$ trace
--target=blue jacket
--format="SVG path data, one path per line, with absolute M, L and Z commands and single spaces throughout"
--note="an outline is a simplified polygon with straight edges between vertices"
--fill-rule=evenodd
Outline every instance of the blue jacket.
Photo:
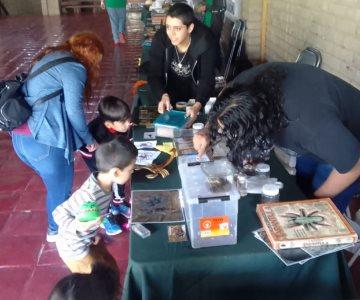
M 42 104 L 33 106 L 33 112 L 28 121 L 29 128 L 33 136 L 37 142 L 63 149 L 65 149 L 65 157 L 71 161 L 73 152 L 84 144 L 89 145 L 95 143 L 87 127 L 83 104 L 84 91 L 87 78 L 87 73 L 85 68 L 82 64 L 75 62 L 67 62 L 55 66 L 25 83 L 23 89 L 26 101 L 31 105 L 38 99 L 63 88 L 63 95 L 54 98 Z M 56 52 L 47 55 L 34 65 L 32 71 L 34 71 L 44 64 L 52 60 L 71 55 L 66 52 Z M 62 99 L 64 104 L 60 104 Z

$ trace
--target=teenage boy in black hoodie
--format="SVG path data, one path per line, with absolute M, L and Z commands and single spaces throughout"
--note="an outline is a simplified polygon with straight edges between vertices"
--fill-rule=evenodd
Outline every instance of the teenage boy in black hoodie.
M 158 30 L 153 39 L 150 54 L 150 66 L 148 74 L 148 80 L 151 88 L 157 99 L 159 99 L 158 110 L 161 114 L 175 106 L 176 102 L 192 99 L 196 101 L 187 114 L 191 118 L 188 124 L 188 128 L 194 122 L 198 113 L 213 94 L 215 82 L 215 63 L 216 59 L 214 43 L 214 36 L 208 28 L 195 19 L 193 9 L 185 3 L 177 3 L 169 8 L 166 19 L 166 26 Z

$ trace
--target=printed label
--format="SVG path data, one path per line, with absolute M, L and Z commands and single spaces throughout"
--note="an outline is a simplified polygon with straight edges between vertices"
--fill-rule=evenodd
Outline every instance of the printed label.
M 229 216 L 216 216 L 214 217 L 201 218 L 200 221 L 200 237 L 203 238 L 228 235 L 230 234 L 229 223 Z

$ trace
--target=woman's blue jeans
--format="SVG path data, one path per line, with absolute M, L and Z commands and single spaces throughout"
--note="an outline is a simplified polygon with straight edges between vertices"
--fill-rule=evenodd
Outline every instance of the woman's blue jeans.
M 334 168 L 330 164 L 318 163 L 316 162 L 308 156 L 304 155 L 297 158 L 296 168 L 297 170 L 297 176 L 307 177 L 312 178 L 312 190 L 314 191 L 318 189 L 326 180 Z M 359 178 L 343 191 L 336 196 L 332 198 L 333 201 L 337 207 L 341 212 L 345 212 L 346 208 L 350 203 L 354 195 L 360 191 L 360 178 Z
M 107 11 L 109 16 L 112 32 L 113 38 L 115 42 L 119 41 L 119 33 L 121 33 L 125 34 L 126 14 L 126 9 L 124 8 L 107 8 Z
M 74 165 L 73 161 L 69 162 L 64 156 L 64 149 L 57 148 L 38 143 L 31 135 L 12 134 L 12 140 L 14 149 L 19 158 L 39 175 L 46 186 L 47 192 L 46 201 L 48 221 L 48 229 L 52 231 L 57 231 L 58 227 L 53 218 L 52 213 L 55 208 L 69 198 L 73 183 L 74 169 Z

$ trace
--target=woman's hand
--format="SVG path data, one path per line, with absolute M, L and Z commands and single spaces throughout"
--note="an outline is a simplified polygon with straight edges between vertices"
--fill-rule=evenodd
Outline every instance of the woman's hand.
M 158 104 L 158 111 L 161 115 L 162 114 L 166 111 L 164 110 L 168 111 L 172 109 L 172 107 L 170 103 L 170 98 L 168 94 L 166 93 L 164 94 L 163 94 L 161 99 L 159 103 Z
M 95 151 L 97 147 L 97 143 L 93 143 L 95 144 L 87 145 L 86 144 L 86 149 L 90 152 L 94 152 Z
M 209 140 L 209 136 L 207 128 L 206 127 L 193 135 L 193 144 L 194 148 L 198 153 L 198 158 L 201 159 L 201 158 L 205 153 L 208 147 L 210 141 Z
M 97 219 L 90 221 L 85 222 L 81 222 L 76 218 L 75 217 L 76 223 L 76 230 L 80 232 L 86 232 L 95 230 L 99 228 L 102 220 L 102 217 L 98 217 Z
M 196 102 L 194 105 L 187 109 L 187 111 L 185 117 L 190 117 L 190 120 L 186 123 L 185 128 L 191 128 L 192 125 L 195 121 L 197 117 L 199 112 L 201 109 L 202 105 L 200 102 Z
M 105 9 L 105 5 L 104 0 L 101 0 L 101 9 Z

